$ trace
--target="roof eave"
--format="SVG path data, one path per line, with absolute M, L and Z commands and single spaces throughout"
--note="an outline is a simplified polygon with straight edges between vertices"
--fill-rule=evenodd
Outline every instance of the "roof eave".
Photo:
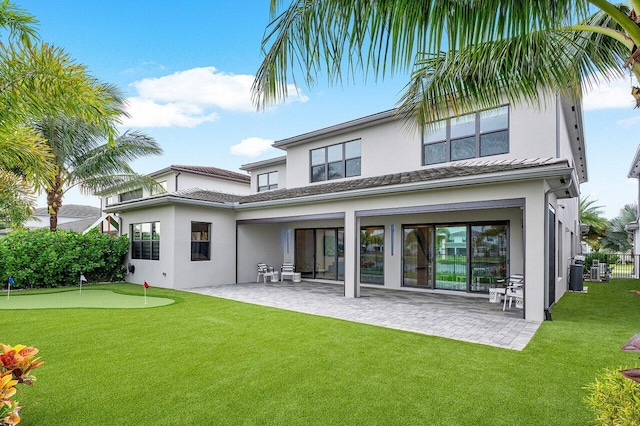
M 291 198 L 243 203 L 239 203 L 236 208 L 241 209 L 248 209 L 316 202 L 365 196 L 372 196 L 412 191 L 438 189 L 470 185 L 488 184 L 557 177 L 570 180 L 574 169 L 566 166 L 551 165 L 528 170 L 521 169 L 504 172 L 500 172 L 483 175 L 475 175 L 443 179 L 432 181 L 426 181 L 352 190 Z M 577 183 L 571 187 L 570 195 L 576 197 Z

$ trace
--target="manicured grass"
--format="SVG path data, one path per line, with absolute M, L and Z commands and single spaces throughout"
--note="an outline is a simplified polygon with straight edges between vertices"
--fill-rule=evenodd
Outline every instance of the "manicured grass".
M 584 388 L 602 368 L 635 365 L 637 356 L 618 350 L 625 341 L 640 330 L 640 298 L 628 290 L 640 288 L 640 281 L 616 280 L 611 283 L 589 283 L 589 293 L 567 293 L 553 310 L 553 321 L 544 323 L 528 347 L 522 352 L 477 345 L 173 291 L 151 288 L 149 295 L 176 298 L 178 303 L 153 309 L 127 310 L 86 309 L 2 311 L 0 342 L 37 346 L 46 365 L 35 371 L 38 381 L 18 397 L 24 408 L 22 425 L 88 425 L 321 424 L 409 425 L 413 424 L 512 425 L 587 425 L 592 417 L 583 402 Z M 139 294 L 140 287 L 120 284 L 104 287 L 129 294 Z

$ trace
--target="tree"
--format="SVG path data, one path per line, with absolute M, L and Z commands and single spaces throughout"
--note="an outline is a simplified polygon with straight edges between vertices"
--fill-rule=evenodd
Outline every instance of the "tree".
M 590 200 L 588 195 L 580 200 L 579 205 L 579 212 L 580 222 L 588 226 L 589 230 L 582 238 L 592 248 L 596 251 L 599 251 L 601 244 L 600 240 L 604 237 L 610 224 L 608 220 L 602 216 L 602 206 L 595 205 L 597 200 Z
M 47 145 L 30 125 L 34 117 L 63 115 L 80 119 L 102 129 L 112 144 L 117 134 L 116 127 L 122 111 L 115 102 L 108 86 L 100 83 L 88 74 L 84 66 L 76 64 L 62 49 L 43 44 L 37 44 L 36 19 L 9 1 L 5 0 L 0 3 L 0 27 L 9 31 L 8 43 L 0 43 L 0 134 L 0 221 L 16 227 L 31 214 L 34 201 L 33 192 L 43 187 L 53 178 L 51 154 Z
M 626 230 L 626 226 L 638 219 L 637 204 L 633 203 L 634 204 L 626 204 L 620 211 L 617 217 L 611 220 L 610 227 L 606 230 L 606 235 L 602 240 L 602 247 L 608 249 L 618 252 L 628 252 L 633 246 L 630 233 Z
M 290 78 L 295 79 L 294 65 L 299 65 L 307 85 L 312 85 L 321 71 L 325 71 L 331 83 L 343 82 L 345 74 L 352 79 L 359 70 L 376 78 L 411 70 L 411 77 L 400 100 L 400 114 L 417 119 L 417 124 L 426 124 L 448 117 L 452 112 L 457 115 L 500 105 L 506 97 L 511 103 L 523 99 L 538 106 L 543 98 L 557 94 L 580 95 L 582 88 L 623 74 L 626 67 L 638 78 L 640 65 L 636 60 L 640 53 L 640 31 L 636 10 L 640 10 L 640 0 L 629 0 L 630 6 L 612 4 L 604 0 L 488 0 L 453 1 L 443 0 L 327 0 L 319 2 L 293 0 L 280 12 L 281 0 L 271 0 L 272 23 L 267 28 L 262 44 L 266 52 L 253 85 L 254 101 L 260 108 L 286 97 Z M 640 100 L 640 89 L 634 88 L 633 95 Z M 590 16 L 595 7 L 598 11 Z
M 108 143 L 108 135 L 102 127 L 89 124 L 82 120 L 64 117 L 45 117 L 33 124 L 35 130 L 46 140 L 52 154 L 52 163 L 54 170 L 54 178 L 45 187 L 50 218 L 50 231 L 55 232 L 57 228 L 57 217 L 65 193 L 76 185 L 85 193 L 98 193 L 108 188 L 116 188 L 123 190 L 139 187 L 152 187 L 158 184 L 152 179 L 135 173 L 128 163 L 143 156 L 162 154 L 162 150 L 154 139 L 138 131 L 128 131 L 116 138 L 113 144 Z M 118 99 L 120 94 L 112 87 L 113 99 Z

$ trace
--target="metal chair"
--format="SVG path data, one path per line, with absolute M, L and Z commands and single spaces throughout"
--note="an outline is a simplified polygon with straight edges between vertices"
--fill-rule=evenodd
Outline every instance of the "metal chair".
M 289 277 L 293 280 L 295 276 L 295 267 L 293 263 L 289 262 L 284 262 L 281 268 L 281 270 L 280 281 L 284 281 L 285 276 Z
M 524 300 L 524 276 L 520 274 L 514 274 L 509 277 L 508 282 L 505 293 L 503 308 L 505 312 L 507 304 L 507 299 L 509 302 L 509 308 L 511 308 L 513 300 L 516 299 L 516 307 L 523 306 Z
M 262 274 L 263 278 L 265 284 L 268 276 L 272 282 L 275 274 L 274 269 L 266 264 L 262 263 L 258 263 L 257 266 L 257 277 L 256 282 L 259 282 L 259 279 Z

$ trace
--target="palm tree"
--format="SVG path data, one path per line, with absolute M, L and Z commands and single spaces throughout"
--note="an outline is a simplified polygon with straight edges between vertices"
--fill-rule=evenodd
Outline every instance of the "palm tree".
M 49 148 L 29 124 L 33 117 L 64 115 L 81 119 L 104 130 L 112 144 L 117 133 L 115 127 L 122 112 L 113 98 L 109 85 L 101 84 L 87 73 L 84 67 L 75 63 L 62 49 L 43 44 L 37 45 L 36 19 L 7 0 L 0 3 L 0 27 L 8 31 L 8 43 L 0 43 L 0 134 L 0 221 L 11 226 L 18 226 L 30 215 L 34 205 L 33 192 L 50 182 L 53 170 Z
M 286 97 L 290 79 L 295 78 L 294 65 L 299 65 L 308 85 L 313 84 L 321 71 L 325 71 L 331 83 L 341 83 L 345 77 L 352 78 L 358 70 L 377 78 L 411 70 L 411 77 L 400 100 L 400 112 L 424 124 L 448 117 L 452 111 L 455 115 L 497 106 L 506 98 L 511 102 L 523 99 L 536 106 L 545 97 L 559 92 L 579 96 L 582 88 L 623 74 L 628 67 L 637 79 L 640 75 L 640 65 L 636 60 L 640 53 L 640 28 L 637 23 L 640 0 L 630 0 L 628 5 L 615 5 L 604 0 L 485 0 L 479 1 L 407 0 L 372 1 L 356 0 L 328 0 L 320 2 L 293 0 L 281 12 L 279 0 L 271 0 L 272 23 L 267 28 L 263 42 L 266 53 L 253 85 L 254 101 L 260 108 Z M 640 88 L 632 92 L 639 99 Z
M 628 252 L 633 246 L 630 234 L 626 229 L 626 226 L 638 219 L 638 214 L 637 205 L 635 204 L 626 204 L 620 211 L 617 217 L 611 220 L 611 226 L 606 230 L 606 235 L 602 240 L 602 247 L 618 252 Z
M 595 205 L 598 200 L 593 200 L 586 196 L 579 201 L 579 212 L 580 222 L 588 226 L 589 228 L 588 232 L 582 237 L 595 251 L 599 251 L 601 244 L 601 240 L 605 235 L 610 224 L 608 220 L 602 216 L 602 206 Z
M 55 232 L 57 228 L 57 215 L 62 203 L 64 195 L 69 189 L 78 186 L 83 193 L 99 193 L 109 188 L 124 190 L 140 187 L 154 188 L 158 183 L 149 178 L 138 174 L 129 166 L 129 162 L 142 157 L 161 154 L 162 150 L 154 139 L 138 131 L 128 131 L 116 138 L 113 144 L 108 143 L 108 136 L 103 128 L 89 124 L 81 120 L 63 117 L 46 117 L 34 124 L 34 128 L 46 141 L 52 153 L 53 178 L 46 188 L 47 202 L 50 218 L 50 231 Z

